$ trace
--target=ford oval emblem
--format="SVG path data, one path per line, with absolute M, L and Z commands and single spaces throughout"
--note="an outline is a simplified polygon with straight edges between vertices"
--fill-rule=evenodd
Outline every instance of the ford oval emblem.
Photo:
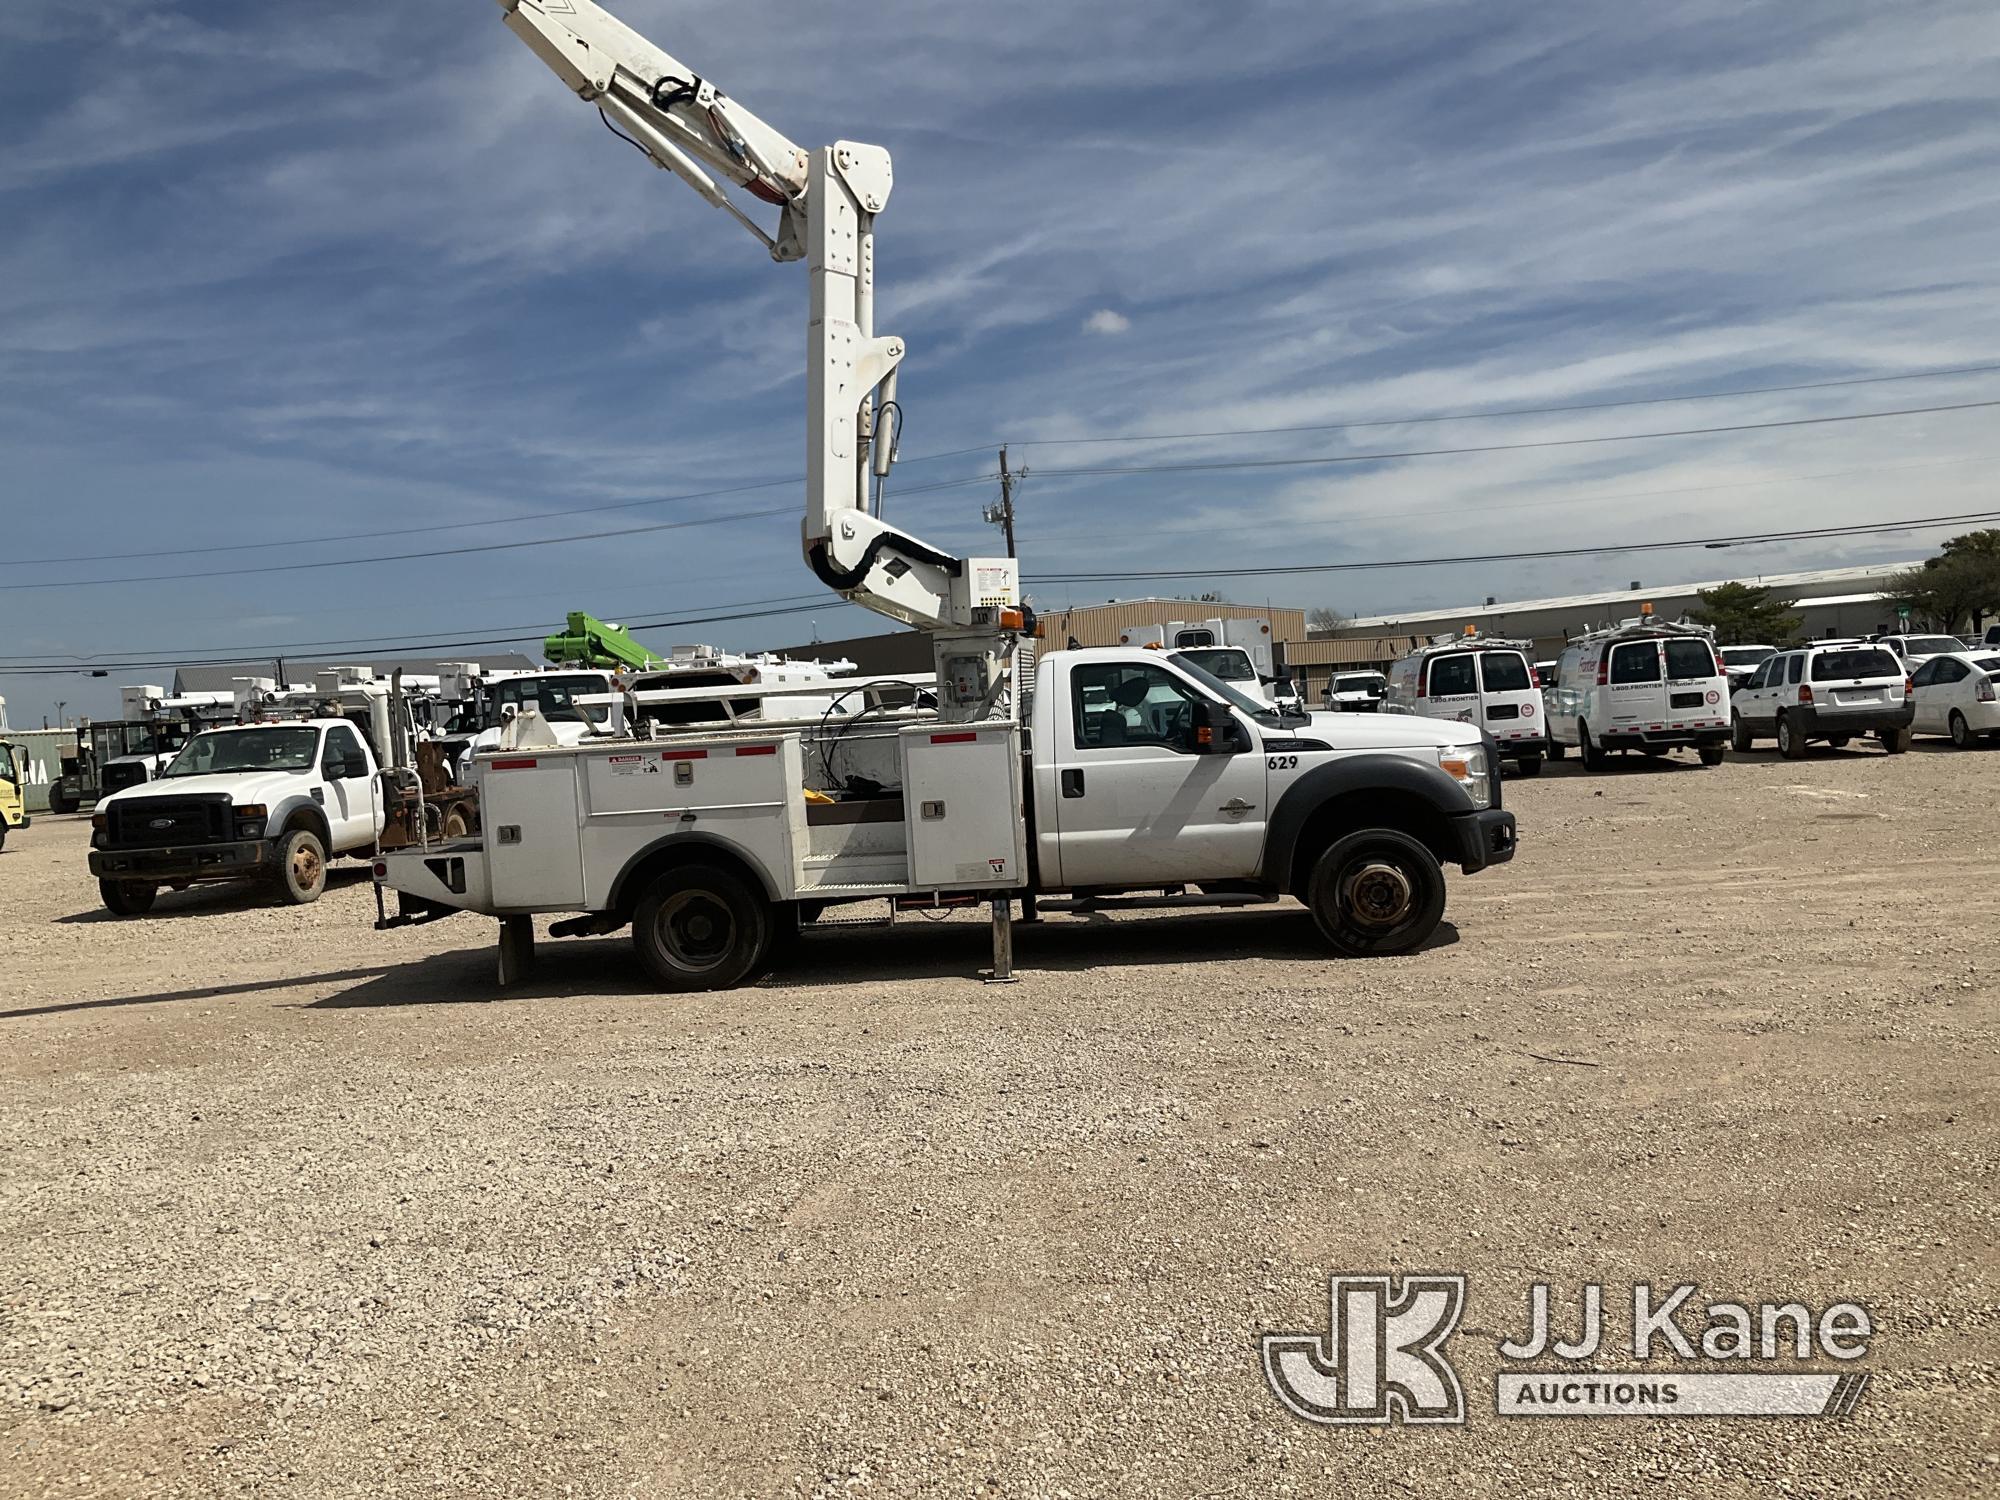
M 149 829 L 155 831 L 163 831 L 169 829 L 174 825 L 171 818 L 162 817 L 151 820 L 148 825 Z

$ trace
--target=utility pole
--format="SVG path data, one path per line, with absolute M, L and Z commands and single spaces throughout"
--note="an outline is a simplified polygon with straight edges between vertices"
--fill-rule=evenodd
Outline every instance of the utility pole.
M 1001 495 L 999 504 L 986 507 L 984 517 L 989 523 L 1000 525 L 1004 532 L 1007 556 L 1011 558 L 1017 556 L 1014 525 L 1013 485 L 1016 474 L 1009 469 L 1007 449 L 1004 445 L 999 451 Z

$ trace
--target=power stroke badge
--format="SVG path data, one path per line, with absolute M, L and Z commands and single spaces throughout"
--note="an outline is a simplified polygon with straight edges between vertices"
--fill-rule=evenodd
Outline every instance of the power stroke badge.
M 1609 1356 L 1605 1287 L 1595 1282 L 1580 1287 L 1573 1320 L 1559 1330 L 1553 1286 L 1541 1281 L 1528 1287 L 1525 1332 L 1500 1341 L 1493 1410 L 1505 1417 L 1703 1416 L 1840 1417 L 1854 1409 L 1870 1378 L 1858 1371 L 1769 1368 L 1774 1361 L 1829 1360 L 1847 1364 L 1864 1357 L 1875 1328 L 1864 1306 L 1838 1301 L 1816 1312 L 1804 1301 L 1697 1301 L 1699 1288 L 1692 1282 L 1657 1291 L 1650 1282 L 1633 1283 L 1619 1307 L 1631 1309 L 1622 1350 L 1640 1368 L 1598 1369 L 1599 1356 Z M 1328 1319 L 1325 1331 L 1266 1333 L 1259 1339 L 1264 1376 L 1274 1395 L 1293 1415 L 1316 1424 L 1459 1425 L 1466 1420 L 1467 1400 L 1447 1347 L 1466 1307 L 1467 1277 L 1458 1274 L 1412 1273 L 1401 1276 L 1349 1273 L 1328 1277 Z M 1699 1358 L 1712 1367 L 1694 1371 L 1673 1366 Z

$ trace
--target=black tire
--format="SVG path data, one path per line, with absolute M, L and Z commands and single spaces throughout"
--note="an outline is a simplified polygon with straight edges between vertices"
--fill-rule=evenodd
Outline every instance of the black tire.
M 308 829 L 293 829 L 282 836 L 278 844 L 275 882 L 283 900 L 289 905 L 305 905 L 317 901 L 326 888 L 327 858 L 324 843 L 316 833 Z
M 1739 753 L 1748 753 L 1753 747 L 1754 741 L 1747 724 L 1740 715 L 1732 711 L 1731 718 L 1731 728 L 1730 747 Z
M 1911 731 L 1907 728 L 1892 728 L 1877 731 L 1877 739 L 1884 752 L 1892 755 L 1905 753 L 1910 747 Z
M 1836 750 L 1844 748 L 1851 742 L 1851 736 L 1830 737 L 1827 741 L 1829 747 Z
M 1586 769 L 1593 772 L 1598 772 L 1607 769 L 1609 761 L 1609 751 L 1591 740 L 1586 721 L 1580 720 L 1578 725 L 1579 737 L 1579 752 Z
M 77 810 L 76 804 L 70 797 L 65 789 L 58 783 L 49 788 L 49 811 L 55 815 L 67 815 Z
M 1348 835 L 1329 846 L 1315 861 L 1303 895 L 1320 935 L 1336 952 L 1349 956 L 1375 956 L 1408 953 L 1433 935 L 1445 909 L 1445 882 L 1441 866 L 1430 850 L 1413 837 L 1395 830 L 1372 829 Z
M 1552 761 L 1559 761 L 1565 758 L 1568 747 L 1551 735 L 1547 743 L 1547 758 Z
M 1700 762 L 1704 767 L 1714 767 L 1723 763 L 1725 756 L 1725 746 L 1719 743 L 1698 745 L 1698 754 Z
M 1808 746 L 1806 739 L 1793 729 L 1789 715 L 1780 712 L 1777 718 L 1776 726 L 1778 749 L 1781 756 L 1789 760 L 1801 760 L 1806 757 Z
M 645 968 L 663 989 L 677 993 L 732 989 L 761 972 L 775 937 L 775 916 L 764 896 L 728 870 L 708 865 L 684 865 L 655 878 L 641 898 L 634 916 L 633 941 Z
M 1516 762 L 1518 774 L 1525 778 L 1535 778 L 1541 773 L 1543 758 L 1540 754 L 1520 756 Z
M 106 909 L 118 917 L 142 916 L 153 908 L 157 894 L 157 885 L 140 882 L 124 882 L 101 879 L 99 885 L 101 899 Z
M 1961 712 L 1955 709 L 1950 713 L 1949 724 L 1950 737 L 1954 746 L 1963 749 L 1975 748 L 1979 737 L 1974 733 Z
M 468 803 L 458 802 L 450 805 L 443 815 L 441 833 L 445 839 L 459 839 L 468 837 L 477 829 L 477 816 Z

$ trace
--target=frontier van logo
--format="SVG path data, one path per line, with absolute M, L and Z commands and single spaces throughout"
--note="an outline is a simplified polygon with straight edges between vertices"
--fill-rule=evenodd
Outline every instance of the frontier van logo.
M 1594 1283 L 1581 1287 L 1569 1338 L 1558 1331 L 1551 1284 L 1539 1282 L 1528 1287 L 1526 1332 L 1496 1344 L 1502 1366 L 1495 1379 L 1494 1412 L 1505 1417 L 1841 1416 L 1853 1410 L 1870 1379 L 1866 1373 L 1767 1368 L 1776 1361 L 1824 1359 L 1849 1363 L 1864 1357 L 1875 1328 L 1865 1308 L 1851 1301 L 1835 1302 L 1816 1314 L 1803 1301 L 1695 1303 L 1699 1288 L 1690 1282 L 1658 1294 L 1649 1282 L 1631 1286 L 1624 1355 L 1643 1368 L 1608 1369 L 1604 1286 Z M 1462 1425 L 1467 1411 L 1460 1380 L 1446 1347 L 1464 1311 L 1467 1277 L 1415 1272 L 1396 1281 L 1384 1274 L 1330 1276 L 1327 1331 L 1265 1334 L 1260 1341 L 1264 1374 L 1277 1399 L 1297 1417 L 1316 1424 Z M 1712 1368 L 1688 1371 L 1672 1365 L 1700 1359 Z M 1716 1364 L 1766 1368 L 1715 1369 Z

